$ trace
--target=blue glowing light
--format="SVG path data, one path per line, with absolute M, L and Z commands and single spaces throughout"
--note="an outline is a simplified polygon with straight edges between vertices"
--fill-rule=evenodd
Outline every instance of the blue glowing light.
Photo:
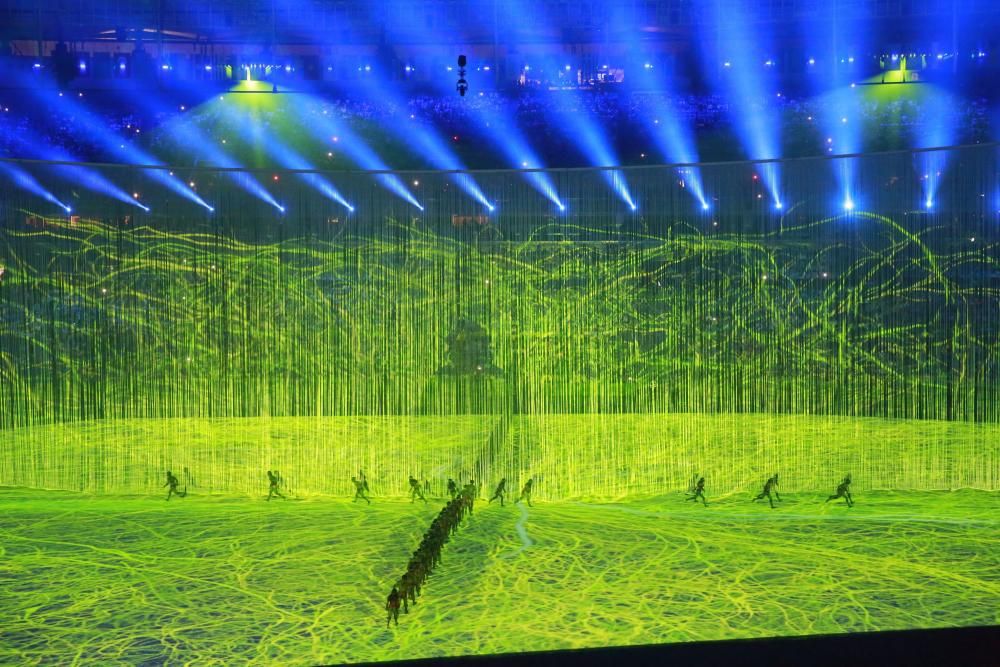
M 730 114 L 736 133 L 750 158 L 756 160 L 774 160 L 780 157 L 780 139 L 779 120 L 775 115 L 755 105 L 752 100 L 775 97 L 778 91 L 773 77 L 765 73 L 758 64 L 772 48 L 772 36 L 767 26 L 756 26 L 739 3 L 714 3 L 707 3 L 710 19 L 702 27 L 705 36 L 700 53 L 707 71 L 715 67 L 717 51 L 707 45 L 721 39 L 727 44 L 733 58 L 725 61 L 724 66 L 732 70 L 732 74 L 721 78 L 719 82 L 726 96 L 734 101 L 730 108 Z M 772 202 L 780 201 L 779 192 L 780 170 L 777 163 L 769 163 L 761 166 L 761 177 L 771 196 Z
M 0 172 L 5 173 L 13 180 L 15 184 L 22 189 L 32 193 L 53 204 L 65 210 L 68 215 L 72 209 L 61 201 L 52 193 L 41 185 L 31 174 L 9 163 L 0 162 Z
M 843 205 L 844 210 L 849 212 L 854 210 L 855 204 L 852 199 L 848 198 L 844 200 Z
M 387 165 L 368 144 L 363 141 L 348 127 L 342 125 L 328 116 L 317 112 L 322 107 L 314 98 L 306 98 L 303 111 L 304 120 L 310 109 L 314 112 L 309 115 L 309 122 L 302 123 L 316 138 L 324 141 L 333 135 L 343 140 L 337 143 L 347 154 L 364 169 L 378 172 L 375 177 L 387 189 L 423 212 L 423 207 L 409 191 L 397 175 L 390 173 Z
M 97 143 L 114 155 L 128 163 L 163 167 L 163 163 L 152 155 L 130 144 L 122 143 L 120 136 L 108 129 L 104 121 L 79 103 L 64 99 L 58 102 L 63 108 L 70 110 L 74 114 L 75 122 L 81 125 Z M 197 194 L 173 177 L 172 173 L 159 169 L 152 169 L 142 172 L 148 177 L 188 200 L 204 207 L 208 206 Z M 44 104 L 56 104 L 49 91 L 37 88 L 31 88 L 32 93 Z

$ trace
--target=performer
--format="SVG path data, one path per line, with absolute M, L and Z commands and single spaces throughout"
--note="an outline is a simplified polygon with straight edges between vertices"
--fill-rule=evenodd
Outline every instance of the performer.
M 269 491 L 267 499 L 269 501 L 274 496 L 286 499 L 280 492 L 279 487 L 280 478 L 276 471 L 267 470 L 267 475 L 269 482 Z
M 409 478 L 409 483 L 411 490 L 411 503 L 415 501 L 416 498 L 420 498 L 422 500 L 426 503 L 428 503 L 421 489 L 420 482 L 411 475 Z
M 397 627 L 398 627 L 398 619 L 400 603 L 400 595 L 397 587 L 394 586 L 387 598 L 386 609 L 388 612 L 386 628 L 389 627 L 390 620 L 394 620 Z
M 694 490 L 693 494 L 686 499 L 693 502 L 700 498 L 705 506 L 707 506 L 707 501 L 704 494 L 705 479 L 702 475 L 698 480 Z
M 169 501 L 172 495 L 176 495 L 183 498 L 187 496 L 187 487 L 185 486 L 184 491 L 179 491 L 178 488 L 179 480 L 169 469 L 166 474 L 167 481 L 164 487 L 169 487 L 168 494 L 165 500 Z
M 837 487 L 835 494 L 828 497 L 826 502 L 840 498 L 844 498 L 848 507 L 853 507 L 854 502 L 850 492 L 850 486 L 852 482 L 850 474 L 847 474 Z
M 530 508 L 532 506 L 531 501 L 531 496 L 533 484 L 533 478 L 529 478 L 523 487 L 520 495 L 515 503 L 515 504 L 519 502 L 523 499 L 525 499 Z
M 780 496 L 775 488 L 778 483 L 778 475 L 776 472 L 773 476 L 767 479 L 763 488 L 762 492 L 753 499 L 754 502 L 765 497 L 769 500 L 770 505 L 773 510 L 774 504 L 772 497 L 772 492 L 779 502 L 781 501 Z
M 372 504 L 370 500 L 366 495 L 367 487 L 366 483 L 362 480 L 352 477 L 352 481 L 356 488 L 356 493 L 353 500 L 355 501 L 359 498 L 365 500 L 368 504 Z
M 495 492 L 490 499 L 488 504 L 492 503 L 492 501 L 498 498 L 501 502 L 501 506 L 504 506 L 504 496 L 505 490 L 506 480 L 504 477 L 499 483 L 495 490 Z

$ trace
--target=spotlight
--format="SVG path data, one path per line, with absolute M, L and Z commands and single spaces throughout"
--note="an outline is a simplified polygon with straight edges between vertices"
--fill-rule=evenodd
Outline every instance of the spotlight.
M 348 211 L 352 213 L 355 212 L 355 207 L 354 207 L 351 205 L 347 205 L 347 207 Z
M 782 202 L 778 201 L 775 203 L 775 207 L 777 210 L 781 210 L 783 207 L 783 206 Z
M 207 209 L 208 211 L 213 213 L 215 212 L 215 208 L 211 206 L 208 206 Z
M 283 214 L 286 212 L 286 208 L 283 206 L 280 205 L 276 208 Z
M 630 206 L 631 209 L 634 213 L 637 209 L 637 207 L 633 202 Z
M 707 202 L 703 202 L 701 207 L 703 211 L 705 211 L 709 210 L 709 205 Z
M 558 204 L 558 207 L 561 213 L 566 211 L 566 209 L 565 205 L 561 204 Z
M 925 201 L 925 208 L 929 210 L 933 207 L 933 202 L 930 198 Z
M 844 211 L 852 211 L 855 205 L 851 198 L 846 198 L 843 204 Z
M 491 213 L 495 211 L 495 206 L 491 205 L 492 204 L 487 204 L 487 207 L 488 209 Z
M 68 206 L 65 206 L 64 208 L 67 214 L 68 214 L 72 213 L 72 208 Z

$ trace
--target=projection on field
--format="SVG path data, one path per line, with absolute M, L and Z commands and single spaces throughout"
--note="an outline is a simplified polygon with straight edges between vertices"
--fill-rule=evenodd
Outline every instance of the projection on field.
M 152 213 L 79 195 L 67 217 L 17 190 L 0 199 L 0 510 L 0 536 L 13 602 L 0 615 L 9 642 L 0 644 L 0 660 L 125 664 L 172 662 L 316 664 L 583 647 L 997 623 L 1000 467 L 1000 229 L 986 185 L 997 182 L 995 146 L 950 151 L 930 210 L 911 153 L 850 158 L 858 189 L 848 211 L 828 160 L 782 163 L 783 207 L 775 209 L 756 163 L 700 166 L 709 209 L 690 195 L 677 167 L 630 169 L 627 182 L 641 207 L 629 214 L 597 170 L 545 172 L 567 206 L 558 214 L 522 173 L 482 173 L 475 180 L 497 206 L 489 216 L 445 174 L 398 175 L 419 188 L 420 210 L 386 190 L 384 174 L 324 173 L 356 210 L 349 212 L 289 173 L 267 182 L 283 213 L 245 193 L 239 172 L 178 174 L 216 209 L 143 195 Z M 407 580 L 408 561 L 457 484 L 479 498 L 411 607 L 386 629 L 386 594 Z M 127 187 L 148 176 L 109 168 L 101 174 Z M 504 479 L 507 502 L 487 500 Z M 530 502 L 514 503 L 531 480 Z M 41 184 L 42 170 L 18 165 Z

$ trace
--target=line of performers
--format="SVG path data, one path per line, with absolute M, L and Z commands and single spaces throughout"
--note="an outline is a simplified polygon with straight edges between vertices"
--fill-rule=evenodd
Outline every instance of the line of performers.
M 179 478 L 168 470 L 165 488 L 169 487 L 166 501 L 175 495 L 184 498 L 187 494 L 188 484 L 192 483 L 190 472 L 186 467 L 184 473 L 187 481 L 181 490 Z M 773 510 L 775 500 L 782 502 L 777 490 L 779 474 L 775 473 L 765 481 L 762 491 L 752 500 L 755 502 L 766 498 Z M 705 496 L 705 477 L 695 474 L 688 488 L 688 501 L 700 501 L 707 507 L 707 500 Z M 852 476 L 848 473 L 837 486 L 835 493 L 829 496 L 826 502 L 843 498 L 849 508 L 855 504 L 850 490 Z M 422 484 L 410 474 L 409 481 L 411 503 L 419 499 L 427 503 L 426 495 L 430 493 L 430 482 L 426 480 Z M 358 476 L 351 478 L 356 490 L 354 501 L 363 500 L 370 504 L 370 490 L 367 479 L 363 471 L 359 471 Z M 275 497 L 285 499 L 280 489 L 283 481 L 278 471 L 267 470 L 266 473 L 268 481 L 268 501 Z M 531 507 L 531 496 L 533 485 L 533 478 L 528 478 L 514 504 L 524 501 Z M 498 500 L 504 505 L 507 481 L 504 477 L 497 485 L 488 503 Z M 456 482 L 449 478 L 447 482 L 448 495 L 454 500 L 460 493 Z M 479 494 L 479 487 L 474 487 L 477 497 Z
M 775 508 L 774 500 L 782 501 L 777 490 L 778 482 L 778 474 L 774 473 L 765 483 L 761 492 L 751 500 L 755 502 L 766 498 L 769 502 L 771 509 Z M 849 488 L 852 482 L 850 472 L 837 485 L 835 493 L 827 498 L 826 502 L 843 498 L 849 508 L 855 504 Z M 687 501 L 696 501 L 701 500 L 706 507 L 708 502 L 705 497 L 705 478 L 696 474 L 692 479 L 689 487 Z
M 408 480 L 410 492 L 409 496 L 412 503 L 418 499 L 428 503 L 426 495 L 430 493 L 430 482 L 426 480 L 422 483 L 411 475 Z M 367 480 L 362 470 L 359 475 L 351 478 L 356 490 L 353 501 L 363 500 L 369 504 L 371 503 L 369 495 L 370 491 Z M 531 496 L 533 485 L 533 478 L 529 478 L 523 486 L 521 492 L 514 504 L 524 501 L 531 507 Z M 506 493 L 506 478 L 502 478 L 497 486 L 489 504 L 498 499 L 503 507 Z M 459 492 L 459 488 L 455 480 L 448 478 L 447 483 L 447 490 L 450 498 L 455 499 Z M 477 496 L 480 492 L 480 487 L 475 487 Z
M 406 571 L 401 577 L 388 596 L 385 607 L 387 614 L 386 628 L 393 620 L 398 627 L 398 617 L 401 604 L 404 612 L 408 614 L 408 605 L 416 603 L 416 598 L 420 593 L 421 586 L 426 578 L 440 561 L 442 548 L 457 529 L 466 515 L 471 515 L 478 490 L 474 481 L 470 481 L 459 492 L 458 488 L 447 504 L 436 517 L 409 561 Z

